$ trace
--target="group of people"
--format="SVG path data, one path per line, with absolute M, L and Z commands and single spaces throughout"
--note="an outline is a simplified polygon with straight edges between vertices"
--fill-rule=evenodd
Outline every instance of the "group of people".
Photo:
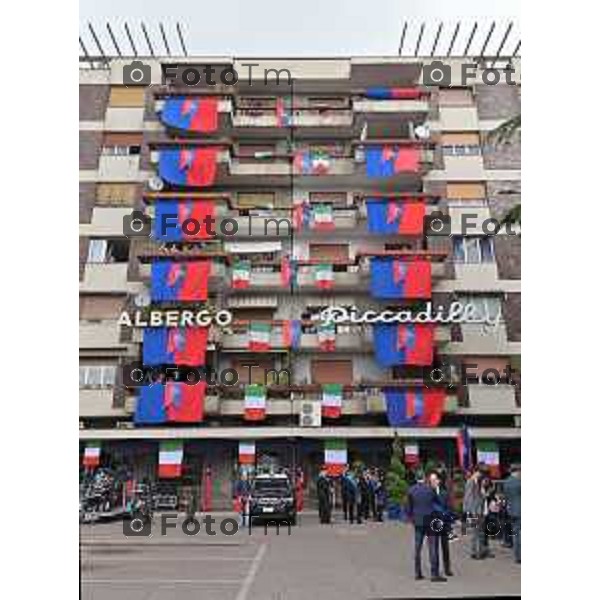
M 427 474 L 417 472 L 417 482 L 408 490 L 407 513 L 414 526 L 414 559 L 415 579 L 424 579 L 421 561 L 422 546 L 427 542 L 432 582 L 443 582 L 453 575 L 451 564 L 450 543 L 456 536 L 452 527 L 459 518 L 470 529 L 471 541 L 471 559 L 478 560 L 495 557 L 490 548 L 490 539 L 499 539 L 504 546 L 513 548 L 515 562 L 520 563 L 521 535 L 520 466 L 514 465 L 508 478 L 495 486 L 484 467 L 475 468 L 466 482 L 463 499 L 462 515 L 456 515 L 451 508 L 444 474 L 433 471 Z M 440 573 L 440 548 L 445 577 Z
M 384 512 L 387 502 L 387 496 L 385 488 L 384 474 L 380 469 L 372 468 L 352 469 L 346 466 L 340 478 L 340 491 L 344 521 L 348 521 L 352 524 L 360 524 L 371 517 L 374 521 L 382 522 Z M 319 519 L 322 524 L 330 523 L 333 503 L 334 485 L 333 481 L 328 474 L 327 470 L 324 466 L 320 472 L 317 482 L 317 493 L 319 513 Z

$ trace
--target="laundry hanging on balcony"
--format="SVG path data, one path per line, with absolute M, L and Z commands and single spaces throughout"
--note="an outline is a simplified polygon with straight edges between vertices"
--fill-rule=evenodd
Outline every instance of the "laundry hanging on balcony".
M 414 173 L 419 172 L 420 162 L 420 152 L 419 148 L 408 145 L 387 145 L 383 146 L 367 146 L 365 151 L 366 163 L 366 171 L 367 177 L 371 178 L 390 177 L 396 174 L 405 172 Z
M 499 446 L 497 442 L 488 440 L 476 440 L 476 447 L 477 463 L 487 465 L 491 477 L 496 478 L 500 478 L 500 459 Z
M 250 286 L 251 268 L 250 262 L 246 261 L 236 261 L 233 266 L 232 271 L 232 289 L 246 289 Z
M 164 384 L 157 384 L 141 387 L 135 410 L 134 419 L 134 424 L 153 424 L 177 422 L 196 423 L 203 421 L 204 407 L 204 400 L 206 388 L 206 382 L 202 381 L 192 385 L 181 382 L 168 381 Z
M 212 133 L 216 131 L 218 127 L 218 107 L 219 99 L 215 97 L 174 97 L 166 99 L 160 115 L 161 120 L 166 126 L 188 131 L 204 133 Z
M 254 441 L 240 441 L 238 451 L 238 462 L 241 466 L 243 464 L 248 465 L 254 465 L 256 456 L 256 445 Z
M 211 263 L 207 260 L 184 262 L 177 262 L 165 260 L 155 260 L 151 266 L 151 299 L 157 302 L 180 301 L 206 301 L 208 296 L 208 282 L 211 271 Z
M 348 461 L 347 442 L 343 439 L 330 439 L 325 440 L 324 449 L 324 461 L 326 468 L 327 474 L 334 477 L 339 476 L 343 473 Z
M 142 351 L 144 364 L 149 366 L 158 365 L 177 365 L 200 366 L 205 364 L 208 331 L 208 327 L 149 327 L 144 329 L 143 346 Z
M 260 322 L 251 322 L 248 331 L 248 350 L 258 352 L 263 352 L 271 349 L 271 334 L 272 328 L 270 323 Z
M 159 447 L 158 474 L 158 478 L 176 478 L 181 477 L 184 452 L 184 445 L 183 441 L 175 440 L 162 440 Z
M 157 241 L 168 242 L 178 242 L 195 241 L 211 239 L 215 236 L 215 206 L 212 200 L 184 200 L 180 201 L 158 200 L 155 205 L 153 225 L 153 236 Z
M 283 344 L 285 348 L 298 349 L 300 348 L 300 344 L 302 331 L 302 322 L 298 319 L 293 319 L 283 321 L 282 330 Z
M 88 468 L 92 468 L 96 467 L 100 465 L 101 451 L 101 443 L 98 441 L 91 441 L 86 443 L 84 451 L 83 459 L 82 463 L 84 467 Z
M 332 289 L 334 284 L 334 277 L 333 266 L 330 264 L 320 264 L 313 267 L 314 279 L 316 284 L 319 289 Z
M 316 150 L 312 151 L 308 150 L 302 150 L 295 153 L 294 160 L 294 169 L 297 174 L 310 175 L 323 175 L 329 173 L 331 159 L 329 154 L 322 150 Z
M 407 261 L 390 257 L 372 257 L 370 261 L 370 290 L 372 297 L 380 299 L 425 299 L 431 297 L 431 262 L 423 260 L 411 260 Z
M 373 325 L 375 352 L 376 360 L 380 366 L 385 367 L 400 365 L 429 366 L 433 361 L 434 338 L 435 328 L 433 324 L 423 323 L 402 323 L 400 324 L 377 324 Z
M 391 199 L 367 198 L 367 209 L 368 229 L 370 233 L 408 235 L 422 235 L 424 230 L 424 220 L 426 209 L 425 202 L 405 201 L 404 202 Z
M 250 385 L 246 385 L 245 389 L 244 412 L 244 418 L 251 421 L 264 420 L 266 415 L 266 390 L 265 386 L 257 384 L 252 384 Z
M 181 186 L 204 187 L 213 185 L 216 177 L 217 169 L 217 160 L 219 148 L 215 147 L 205 147 L 201 148 L 189 148 L 175 149 L 161 148 L 159 155 L 159 175 L 162 179 L 171 184 Z
M 445 408 L 446 392 L 445 388 L 410 388 L 406 389 L 394 388 L 383 388 L 386 404 L 386 411 L 388 422 L 391 427 L 435 427 L 439 425 Z
M 343 395 L 343 386 L 340 384 L 322 384 L 322 399 L 321 406 L 322 416 L 328 418 L 338 418 L 341 416 Z
M 336 350 L 336 328 L 335 323 L 319 323 L 317 327 L 317 338 L 320 351 L 333 352 Z
M 333 208 L 331 204 L 317 204 L 312 206 L 312 229 L 319 230 L 333 230 L 335 227 L 333 212 Z
M 418 88 L 400 87 L 369 87 L 365 93 L 365 97 L 371 99 L 419 99 L 421 96 L 421 92 Z

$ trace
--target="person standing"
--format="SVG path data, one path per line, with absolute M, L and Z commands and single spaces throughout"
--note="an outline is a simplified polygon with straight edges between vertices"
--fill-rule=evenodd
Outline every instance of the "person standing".
M 378 522 L 383 522 L 383 515 L 385 508 L 387 500 L 387 495 L 383 479 L 383 474 L 380 472 L 377 477 L 375 487 L 375 517 Z
M 507 503 L 507 507 L 508 513 L 511 519 L 511 523 L 513 536 L 513 543 L 514 559 L 517 564 L 521 564 L 521 476 L 520 465 L 512 465 L 510 475 L 505 482 L 503 488 Z
M 354 524 L 356 516 L 356 520 L 357 524 L 361 524 L 362 522 L 360 511 L 358 510 L 360 493 L 358 483 L 354 474 L 352 471 L 348 470 L 346 474 L 347 505 L 350 524 Z
M 452 515 L 449 502 L 449 495 L 445 485 L 445 481 L 434 471 L 430 476 L 430 484 L 436 495 L 436 509 L 439 513 L 439 517 L 442 521 L 443 527 L 439 534 L 439 544 L 441 549 L 445 575 L 448 577 L 453 576 L 450 558 L 450 536 L 452 529 L 453 516 Z
M 317 480 L 317 489 L 318 505 L 320 524 L 329 524 L 331 521 L 331 485 L 328 477 L 326 468 L 322 467 Z
M 420 580 L 424 579 L 421 564 L 421 552 L 425 537 L 427 540 L 432 582 L 444 582 L 448 579 L 439 575 L 439 557 L 437 537 L 429 532 L 432 517 L 435 511 L 437 497 L 431 486 L 426 483 L 424 474 L 420 472 L 416 475 L 417 483 L 410 487 L 408 492 L 407 513 L 414 526 L 414 555 L 415 579 Z
M 240 516 L 240 521 L 241 527 L 245 527 L 246 523 L 246 517 L 252 518 L 248 513 L 248 505 L 250 493 L 250 488 L 251 488 L 247 473 L 242 471 L 240 478 L 236 483 L 234 494 L 234 507 Z
M 358 484 L 358 492 L 359 490 L 358 499 L 358 503 L 359 523 L 361 519 L 368 520 L 369 516 L 369 503 L 370 491 L 368 482 L 366 478 L 364 469 L 359 475 Z
M 295 489 L 296 509 L 298 513 L 303 511 L 304 501 L 304 474 L 302 468 L 298 467 L 296 471 L 295 485 Z
M 341 480 L 341 494 L 343 515 L 344 521 L 348 521 L 349 515 L 349 505 L 350 483 L 348 479 L 349 470 L 348 466 L 346 466 L 342 475 Z M 353 523 L 353 517 L 351 521 Z
M 485 534 L 483 520 L 484 504 L 484 500 L 481 487 L 481 474 L 480 470 L 476 468 L 466 482 L 463 503 L 463 512 L 466 518 L 467 523 L 471 528 L 471 558 L 477 560 L 484 558 L 484 538 Z

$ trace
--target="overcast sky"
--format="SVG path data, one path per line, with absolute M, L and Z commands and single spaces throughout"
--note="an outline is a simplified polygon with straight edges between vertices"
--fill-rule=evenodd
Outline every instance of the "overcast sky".
M 139 26 L 141 20 L 145 21 L 158 54 L 165 54 L 158 28 L 158 22 L 164 22 L 172 47 L 177 40 L 174 25 L 178 21 L 182 23 L 189 54 L 253 56 L 275 56 L 391 55 L 397 53 L 402 23 L 407 20 L 411 23 L 405 46 L 414 50 L 421 21 L 427 22 L 421 48 L 430 48 L 439 22 L 444 20 L 445 28 L 438 48 L 446 52 L 456 21 L 464 22 L 455 47 L 464 48 L 474 20 L 481 21 L 473 46 L 481 47 L 493 19 L 498 21 L 487 51 L 498 48 L 507 24 L 512 20 L 516 22 L 504 50 L 510 53 L 520 37 L 519 20 L 520 0 L 197 0 L 80 0 L 80 33 L 89 51 L 96 54 L 95 47 L 87 27 L 88 20 L 96 27 L 105 52 L 115 53 L 104 25 L 109 20 L 122 46 L 122 50 L 130 53 L 123 29 L 124 20 L 133 28 L 138 51 L 148 54 Z

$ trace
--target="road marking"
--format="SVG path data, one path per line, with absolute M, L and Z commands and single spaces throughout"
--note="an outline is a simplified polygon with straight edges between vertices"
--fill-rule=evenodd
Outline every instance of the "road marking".
M 162 562 L 170 562 L 193 561 L 197 562 L 216 561 L 222 562 L 225 561 L 237 562 L 242 561 L 250 561 L 254 560 L 254 557 L 218 557 L 214 556 L 206 557 L 190 557 L 188 556 L 179 558 L 171 557 L 160 558 L 160 557 L 138 557 L 99 556 L 90 554 L 83 558 L 92 562 L 115 562 L 119 563 L 124 562 L 149 562 L 153 561 Z
M 241 579 L 216 579 L 212 580 L 206 579 L 181 579 L 177 580 L 171 579 L 81 579 L 82 584 L 105 585 L 124 585 L 126 584 L 141 585 L 151 584 L 156 585 L 196 584 L 215 585 L 236 585 L 240 583 Z
M 237 595 L 235 600 L 246 600 L 249 590 L 255 579 L 261 562 L 266 551 L 266 544 L 262 544 L 259 549 L 254 558 L 249 570 Z

